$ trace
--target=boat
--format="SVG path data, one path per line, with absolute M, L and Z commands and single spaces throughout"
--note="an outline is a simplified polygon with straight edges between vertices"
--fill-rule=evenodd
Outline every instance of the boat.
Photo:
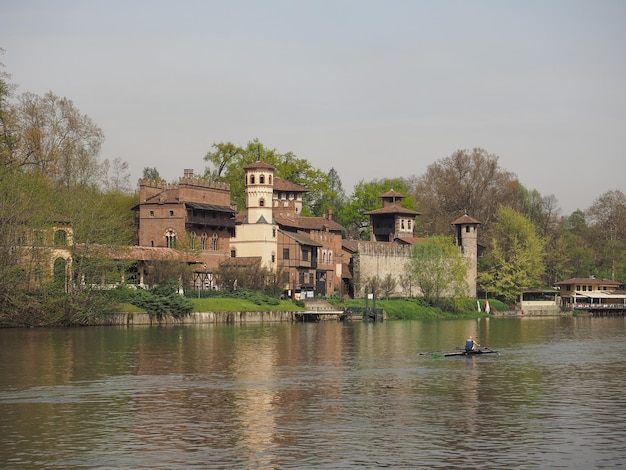
M 495 354 L 499 353 L 489 348 L 483 348 L 485 347 L 474 350 L 467 351 L 465 350 L 460 350 L 453 352 L 445 353 L 439 356 L 447 357 L 456 356 L 471 356 L 483 354 Z

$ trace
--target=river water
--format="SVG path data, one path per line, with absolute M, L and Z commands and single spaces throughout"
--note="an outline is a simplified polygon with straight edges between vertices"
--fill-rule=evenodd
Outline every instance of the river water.
M 0 330 L 0 468 L 264 468 L 466 468 L 487 469 L 626 468 L 626 318 L 540 318 L 501 318 L 447 321 L 390 321 L 382 323 L 292 323 L 163 327 Z M 470 334 L 499 353 L 472 357 L 433 357 L 433 352 L 453 350 Z

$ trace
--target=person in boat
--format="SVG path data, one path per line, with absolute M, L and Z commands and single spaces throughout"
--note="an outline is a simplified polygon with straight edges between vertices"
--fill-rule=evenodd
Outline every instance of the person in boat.
M 468 336 L 470 337 L 466 340 L 465 347 L 465 351 L 467 352 L 476 351 L 479 347 L 480 346 L 475 340 L 474 342 L 473 336 Z

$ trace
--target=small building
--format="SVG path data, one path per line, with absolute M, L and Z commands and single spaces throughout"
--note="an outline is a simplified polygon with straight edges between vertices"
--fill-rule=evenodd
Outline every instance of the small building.
M 560 311 L 560 298 L 558 289 L 526 289 L 520 295 L 519 301 L 517 304 L 517 309 L 519 313 L 527 315 L 557 315 Z
M 615 280 L 592 278 L 573 278 L 555 283 L 555 285 L 560 291 L 562 306 L 567 309 L 581 309 L 585 310 L 596 309 L 602 309 L 609 310 L 613 309 L 622 310 L 626 308 L 626 292 L 623 285 Z

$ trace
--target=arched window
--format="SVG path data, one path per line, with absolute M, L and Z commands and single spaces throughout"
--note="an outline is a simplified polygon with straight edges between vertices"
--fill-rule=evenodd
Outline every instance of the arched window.
M 201 237 L 201 248 L 202 250 L 206 250 L 206 245 L 208 237 L 206 233 L 203 233 Z
M 264 175 L 260 175 L 259 179 L 259 183 L 262 184 L 266 183 L 265 182 L 265 178 Z
M 332 264 L 333 260 L 332 261 L 333 255 L 333 254 L 332 250 L 329 250 L 328 253 L 328 264 Z
M 255 184 L 255 176 L 253 175 L 251 175 L 250 180 L 251 184 Z
M 212 244 L 211 246 L 213 251 L 217 251 L 218 247 L 218 237 L 217 233 L 213 233 L 212 238 Z
M 260 207 L 264 207 L 265 205 L 265 201 L 264 199 L 260 199 L 259 201 L 259 205 Z
M 197 239 L 196 233 L 192 232 L 190 232 L 189 235 L 189 239 L 190 247 L 191 249 L 195 249 L 196 245 L 196 237 Z
M 174 230 L 172 229 L 168 229 L 165 234 L 166 242 L 166 246 L 169 248 L 175 248 L 176 246 L 176 234 Z
M 63 230 L 57 230 L 54 235 L 54 245 L 57 246 L 66 246 L 67 244 L 67 233 Z
M 271 184 L 272 184 L 272 175 L 269 175 L 268 178 L 268 183 Z

